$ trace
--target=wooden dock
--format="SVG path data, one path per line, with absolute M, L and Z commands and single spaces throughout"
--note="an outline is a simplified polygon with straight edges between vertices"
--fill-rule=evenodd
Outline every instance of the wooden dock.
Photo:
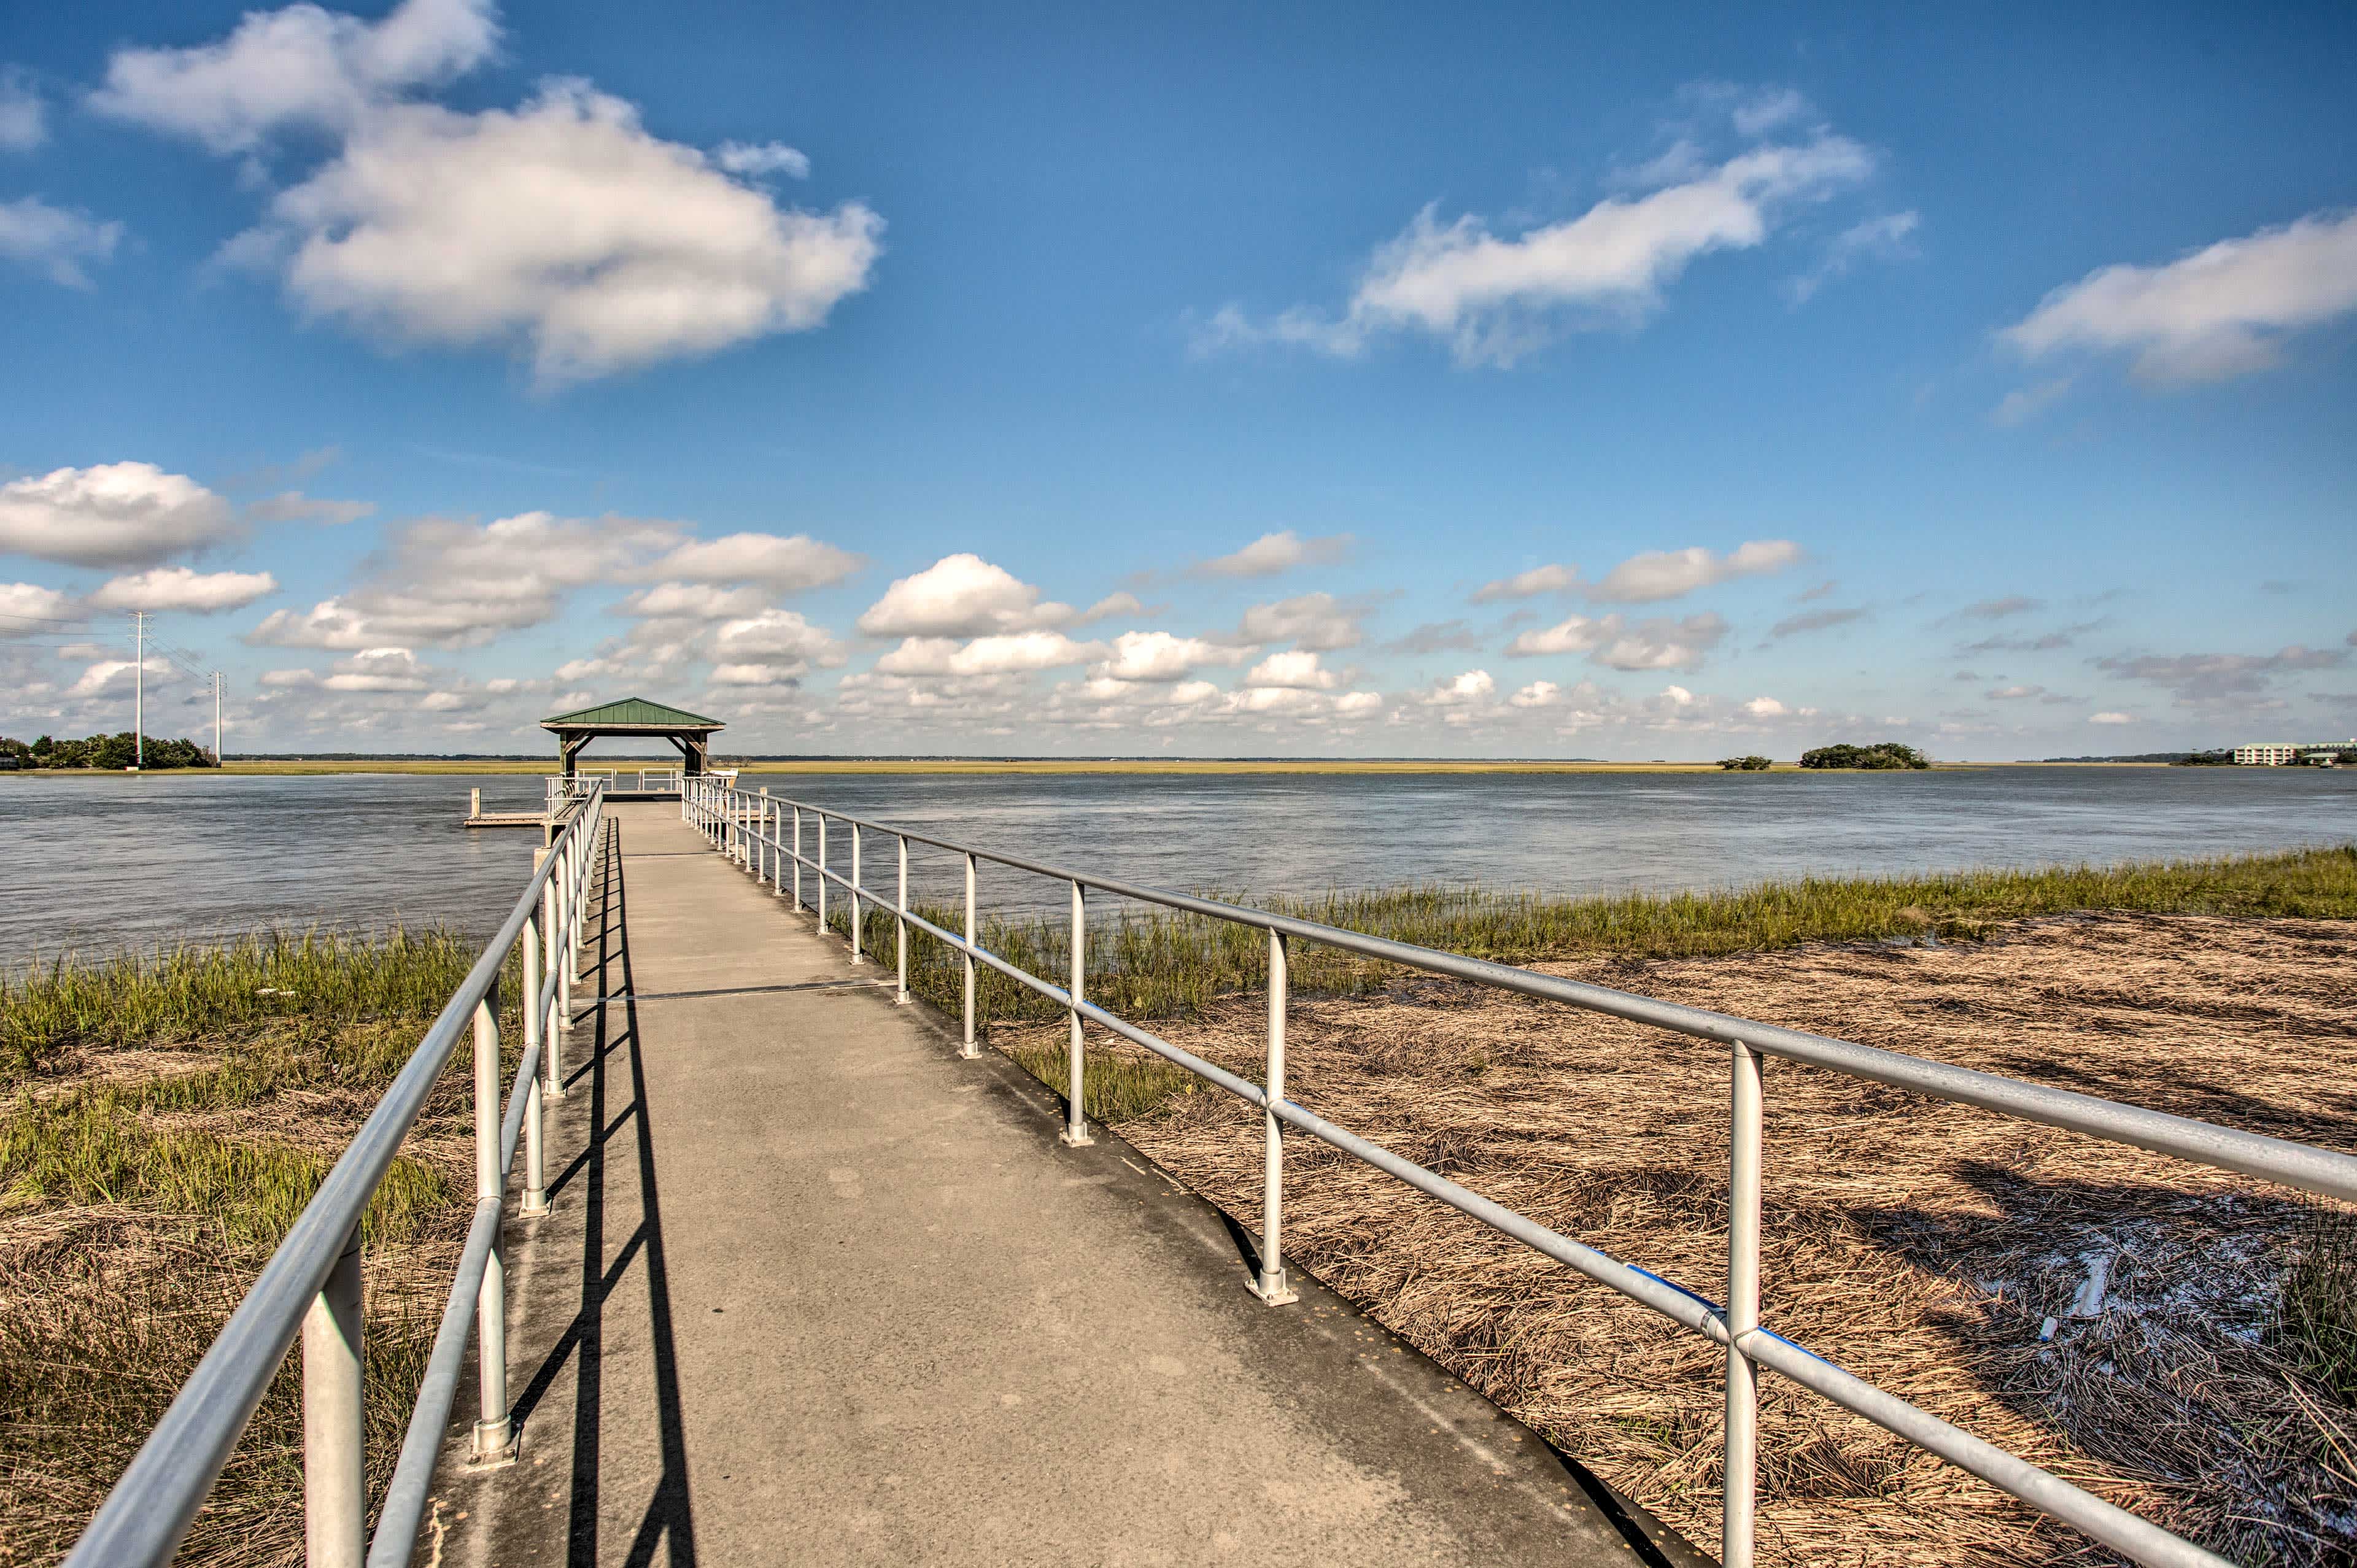
M 471 789 L 469 810 L 463 825 L 468 828 L 533 828 L 545 830 L 550 820 L 545 812 L 485 812 L 482 808 L 481 788 Z

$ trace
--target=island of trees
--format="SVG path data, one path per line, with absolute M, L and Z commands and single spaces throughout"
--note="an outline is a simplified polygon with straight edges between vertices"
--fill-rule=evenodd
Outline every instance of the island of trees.
M 133 767 L 136 761 L 148 769 L 218 767 L 218 763 L 209 749 L 191 740 L 146 736 L 143 750 L 132 731 L 75 739 L 59 739 L 44 735 L 30 743 L 0 736 L 0 768 L 27 768 L 120 770 Z
M 1928 769 L 1932 759 L 1915 748 L 1900 743 L 1887 741 L 1862 746 L 1843 743 L 1804 751 L 1799 762 L 1803 768 L 1881 770 Z

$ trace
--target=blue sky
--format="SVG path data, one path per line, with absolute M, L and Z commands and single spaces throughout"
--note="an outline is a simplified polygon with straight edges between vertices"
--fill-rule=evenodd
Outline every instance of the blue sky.
M 764 751 L 1696 757 L 1892 736 L 1955 758 L 2121 752 L 2357 729 L 2357 16 L 2339 6 L 2244 16 L 2179 6 L 2034 8 L 1862 20 L 1837 9 L 1578 16 L 1566 9 L 694 8 L 412 0 L 351 11 L 199 5 L 19 9 L 0 38 L 0 732 L 77 734 L 128 723 L 128 609 L 156 609 L 150 727 L 194 734 L 210 707 L 188 669 L 227 672 L 232 749 L 539 750 L 542 713 L 632 692 L 716 714 L 740 748 Z

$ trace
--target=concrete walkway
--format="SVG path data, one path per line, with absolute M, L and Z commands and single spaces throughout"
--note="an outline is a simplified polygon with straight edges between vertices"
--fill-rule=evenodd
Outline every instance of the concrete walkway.
M 1523 1428 L 1305 1276 L 1298 1305 L 1271 1309 L 1249 1294 L 1237 1237 L 1218 1215 L 1107 1132 L 1087 1149 L 1059 1143 L 1057 1101 L 1004 1057 L 958 1059 L 954 1034 L 920 1005 L 895 1006 L 888 979 L 705 845 L 670 805 L 620 805 L 577 995 L 568 1093 L 554 1118 L 554 1214 L 509 1230 L 510 1351 L 522 1452 L 512 1468 L 470 1473 L 457 1422 L 420 1559 L 447 1564 L 1346 1562 L 1353 1563 L 1694 1563 L 1688 1549 L 1648 1545 L 1641 1525 Z

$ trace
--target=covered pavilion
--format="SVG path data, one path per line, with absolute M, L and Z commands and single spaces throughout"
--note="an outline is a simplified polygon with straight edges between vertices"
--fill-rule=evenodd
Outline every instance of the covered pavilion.
M 724 722 L 638 697 L 630 697 L 544 718 L 540 725 L 560 739 L 563 775 L 569 778 L 576 774 L 578 755 L 592 740 L 611 736 L 634 737 L 661 736 L 681 752 L 684 775 L 694 777 L 709 770 L 709 737 L 726 726 Z

